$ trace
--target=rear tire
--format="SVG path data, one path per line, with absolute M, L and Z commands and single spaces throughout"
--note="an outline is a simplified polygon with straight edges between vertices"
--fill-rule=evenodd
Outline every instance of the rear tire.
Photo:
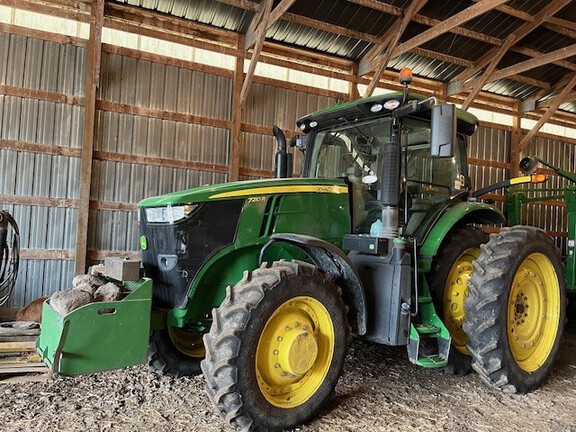
M 471 364 L 472 360 L 466 347 L 468 337 L 462 328 L 466 316 L 464 302 L 468 292 L 468 281 L 473 272 L 472 262 L 480 255 L 480 245 L 488 242 L 489 236 L 480 229 L 474 227 L 456 228 L 446 237 L 433 260 L 432 267 L 429 277 L 430 290 L 438 316 L 442 319 L 452 337 L 452 342 L 447 366 L 444 369 L 447 374 L 464 375 L 472 370 Z
M 218 309 L 213 309 L 213 322 L 211 330 L 204 338 L 206 358 L 201 364 L 206 379 L 206 391 L 222 418 L 229 422 L 233 428 L 243 430 L 281 430 L 295 427 L 313 418 L 333 392 L 341 373 L 346 353 L 349 328 L 346 319 L 346 308 L 342 300 L 339 288 L 313 266 L 305 263 L 294 262 L 276 262 L 269 268 L 264 266 L 250 273 L 246 272 L 243 279 L 232 288 L 227 288 L 227 296 Z
M 475 270 L 469 282 L 469 294 L 465 304 L 467 315 L 464 328 L 469 337 L 468 348 L 473 357 L 473 367 L 484 381 L 494 387 L 510 393 L 525 393 L 540 386 L 552 370 L 565 324 L 566 300 L 564 270 L 559 251 L 553 244 L 551 238 L 541 229 L 519 226 L 510 228 L 503 228 L 499 234 L 492 235 L 489 242 L 483 246 L 481 255 L 475 262 Z

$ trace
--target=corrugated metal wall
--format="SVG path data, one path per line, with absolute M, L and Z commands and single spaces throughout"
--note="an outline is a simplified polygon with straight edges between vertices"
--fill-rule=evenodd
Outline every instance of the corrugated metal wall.
M 138 247 L 136 204 L 142 198 L 180 189 L 227 181 L 231 138 L 230 130 L 233 84 L 230 73 L 218 75 L 182 67 L 142 59 L 137 56 L 104 52 L 102 56 L 101 80 L 97 97 L 96 131 L 92 178 L 88 248 L 92 257 L 136 252 Z M 16 290 L 8 306 L 21 306 L 39 296 L 67 287 L 73 275 L 82 136 L 86 48 L 5 33 L 0 33 L 0 138 L 0 206 L 13 214 L 21 227 L 23 248 L 29 255 L 22 262 Z M 243 179 L 263 177 L 273 169 L 276 142 L 269 132 L 274 123 L 286 130 L 294 130 L 296 119 L 304 114 L 328 107 L 339 101 L 334 98 L 254 82 L 244 111 L 240 167 Z M 507 178 L 511 136 L 509 131 L 482 127 L 471 139 L 468 152 L 473 161 L 470 174 L 475 189 Z M 570 171 L 576 171 L 573 144 L 537 139 L 524 153 L 535 154 Z M 565 230 L 565 211 L 560 206 L 532 206 L 527 222 L 551 230 Z M 295 151 L 295 173 L 301 172 L 302 154 Z M 566 182 L 554 177 L 548 186 L 562 186 Z M 503 198 L 495 203 L 503 209 Z M 211 126 L 198 124 L 207 119 Z
M 473 189 L 479 189 L 487 185 L 502 181 L 509 176 L 508 170 L 502 166 L 493 166 L 492 162 L 508 162 L 511 142 L 511 133 L 504 130 L 494 129 L 480 126 L 474 135 L 470 138 L 468 148 L 468 157 L 481 161 L 482 165 L 478 164 L 470 164 L 469 169 L 469 173 Z M 501 210 L 503 210 L 503 201 L 496 201 L 494 204 Z M 495 194 L 503 194 L 503 191 L 495 191 Z
M 203 184 L 227 181 L 227 174 L 171 167 L 169 161 L 187 161 L 226 166 L 228 162 L 230 139 L 229 129 L 208 127 L 181 121 L 175 121 L 151 117 L 147 111 L 140 115 L 100 110 L 97 115 L 97 129 L 95 151 L 112 152 L 124 156 L 144 156 L 155 159 L 156 165 L 147 165 L 130 161 L 94 160 L 91 199 L 99 203 L 134 204 L 146 197 L 198 186 Z M 102 101 L 128 105 L 132 107 L 163 111 L 167 118 L 168 113 L 202 116 L 229 122 L 233 83 L 231 79 L 153 62 L 109 53 L 102 53 L 101 80 L 97 98 Z M 97 228 L 91 231 L 88 246 L 89 250 L 104 251 L 138 251 L 138 228 L 136 211 L 104 209 L 91 209 L 90 219 Z
M 0 139 L 10 142 L 40 144 L 46 147 L 29 146 L 31 151 L 18 151 L 9 147 L 0 148 L 0 194 L 28 198 L 37 197 L 74 200 L 78 198 L 79 157 L 58 155 L 58 148 L 81 148 L 82 106 L 40 100 L 33 98 L 4 95 L 0 97 Z M 85 49 L 75 46 L 62 44 L 0 32 L 0 85 L 57 93 L 80 98 L 84 96 Z M 62 250 L 62 254 L 75 248 L 77 209 L 70 207 L 67 203 L 39 205 L 14 204 L 15 201 L 1 203 L 2 208 L 12 213 L 20 226 L 21 236 L 21 247 L 25 249 Z M 7 306 L 19 306 L 30 300 L 59 289 L 63 280 L 70 280 L 73 275 L 74 261 L 57 259 L 21 259 L 17 287 Z M 57 154 L 42 154 L 43 150 Z
M 336 99 L 328 97 L 309 94 L 292 90 L 257 84 L 253 84 L 248 97 L 244 114 L 243 122 L 250 124 L 261 125 L 271 130 L 272 126 L 276 125 L 285 130 L 294 130 L 297 119 L 307 114 L 334 105 L 340 101 Z M 242 140 L 240 165 L 247 168 L 269 170 L 274 166 L 274 157 L 277 147 L 277 143 L 273 136 L 242 132 Z M 301 152 L 294 149 L 289 149 L 294 155 L 294 172 L 299 174 L 302 170 L 303 156 Z M 252 179 L 257 177 L 243 176 L 243 179 Z
M 566 208 L 562 201 L 547 200 L 545 204 L 533 203 L 524 206 L 522 213 L 522 222 L 526 224 L 536 226 L 559 234 L 554 236 L 556 243 L 563 253 L 566 249 L 567 215 Z M 537 137 L 532 140 L 524 151 L 525 155 L 535 156 L 560 168 L 576 174 L 576 150 L 574 145 L 557 140 L 548 138 Z M 548 180 L 538 188 L 563 188 L 573 183 L 547 169 Z M 542 193 L 528 192 L 528 197 L 543 197 Z M 530 186 L 523 186 L 524 190 Z

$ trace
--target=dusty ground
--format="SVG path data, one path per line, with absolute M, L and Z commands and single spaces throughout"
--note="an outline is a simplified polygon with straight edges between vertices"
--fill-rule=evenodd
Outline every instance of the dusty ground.
M 328 405 L 320 417 L 298 430 L 305 431 L 576 431 L 576 324 L 569 322 L 554 373 L 544 387 L 528 395 L 507 395 L 490 389 L 474 374 L 464 377 L 445 376 L 437 371 L 418 368 L 408 363 L 404 349 L 387 347 L 356 341 L 352 345 L 345 372 L 337 389 L 337 395 Z M 110 372 L 52 382 L 9 384 L 0 385 L 0 430 L 7 432 L 18 431 L 226 431 L 226 425 L 214 412 L 203 390 L 202 377 L 176 380 L 156 376 L 144 366 L 117 372 Z

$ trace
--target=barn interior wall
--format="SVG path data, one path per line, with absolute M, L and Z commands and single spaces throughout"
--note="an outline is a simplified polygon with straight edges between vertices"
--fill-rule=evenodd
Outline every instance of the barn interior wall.
M 102 57 L 100 83 L 96 100 L 95 144 L 92 168 L 88 240 L 88 259 L 92 262 L 111 256 L 138 257 L 138 233 L 136 203 L 142 198 L 184 188 L 227 181 L 229 176 L 234 79 L 230 71 L 124 48 L 106 45 Z M 79 39 L 57 40 L 48 34 L 28 36 L 8 31 L 0 32 L 0 207 L 14 214 L 22 234 L 22 259 L 16 289 L 7 306 L 19 307 L 38 297 L 69 287 L 73 275 L 78 209 L 86 67 L 86 44 Z M 242 117 L 240 179 L 271 177 L 276 146 L 270 131 L 273 124 L 293 132 L 296 119 L 304 114 L 331 106 L 345 97 L 342 93 L 255 77 Z M 510 168 L 511 132 L 508 128 L 484 126 L 471 140 L 469 148 L 471 179 L 475 189 L 506 178 Z M 542 157 L 574 172 L 574 144 L 540 137 L 526 151 L 548 148 Z M 553 231 L 565 230 L 561 205 L 550 217 L 548 210 L 535 206 L 530 221 Z M 295 172 L 300 173 L 303 157 L 298 151 L 295 157 Z M 497 193 L 493 196 L 498 207 L 503 208 L 503 196 Z

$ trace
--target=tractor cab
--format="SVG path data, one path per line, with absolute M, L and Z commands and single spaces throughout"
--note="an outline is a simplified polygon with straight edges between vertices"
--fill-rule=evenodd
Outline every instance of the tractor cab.
M 443 154 L 433 150 L 434 134 L 432 123 L 432 114 L 435 101 L 416 95 L 408 94 L 405 103 L 400 105 L 404 97 L 402 93 L 394 93 L 345 104 L 304 117 L 297 123 L 301 130 L 307 132 L 304 177 L 323 178 L 344 178 L 351 187 L 352 232 L 356 234 L 369 234 L 373 223 L 379 218 L 385 204 L 382 200 L 383 190 L 388 190 L 383 194 L 390 194 L 390 182 L 394 183 L 399 168 L 399 184 L 396 197 L 399 217 L 399 235 L 418 235 L 428 214 L 443 208 L 448 204 L 465 200 L 470 188 L 466 155 L 466 135 L 472 135 L 478 121 L 470 114 L 457 110 L 456 119 L 456 139 L 452 142 L 452 130 L 448 133 L 450 141 Z M 399 144 L 399 153 L 391 154 L 386 149 L 395 138 L 396 133 Z M 404 106 L 413 107 L 414 112 L 404 116 L 402 110 Z

